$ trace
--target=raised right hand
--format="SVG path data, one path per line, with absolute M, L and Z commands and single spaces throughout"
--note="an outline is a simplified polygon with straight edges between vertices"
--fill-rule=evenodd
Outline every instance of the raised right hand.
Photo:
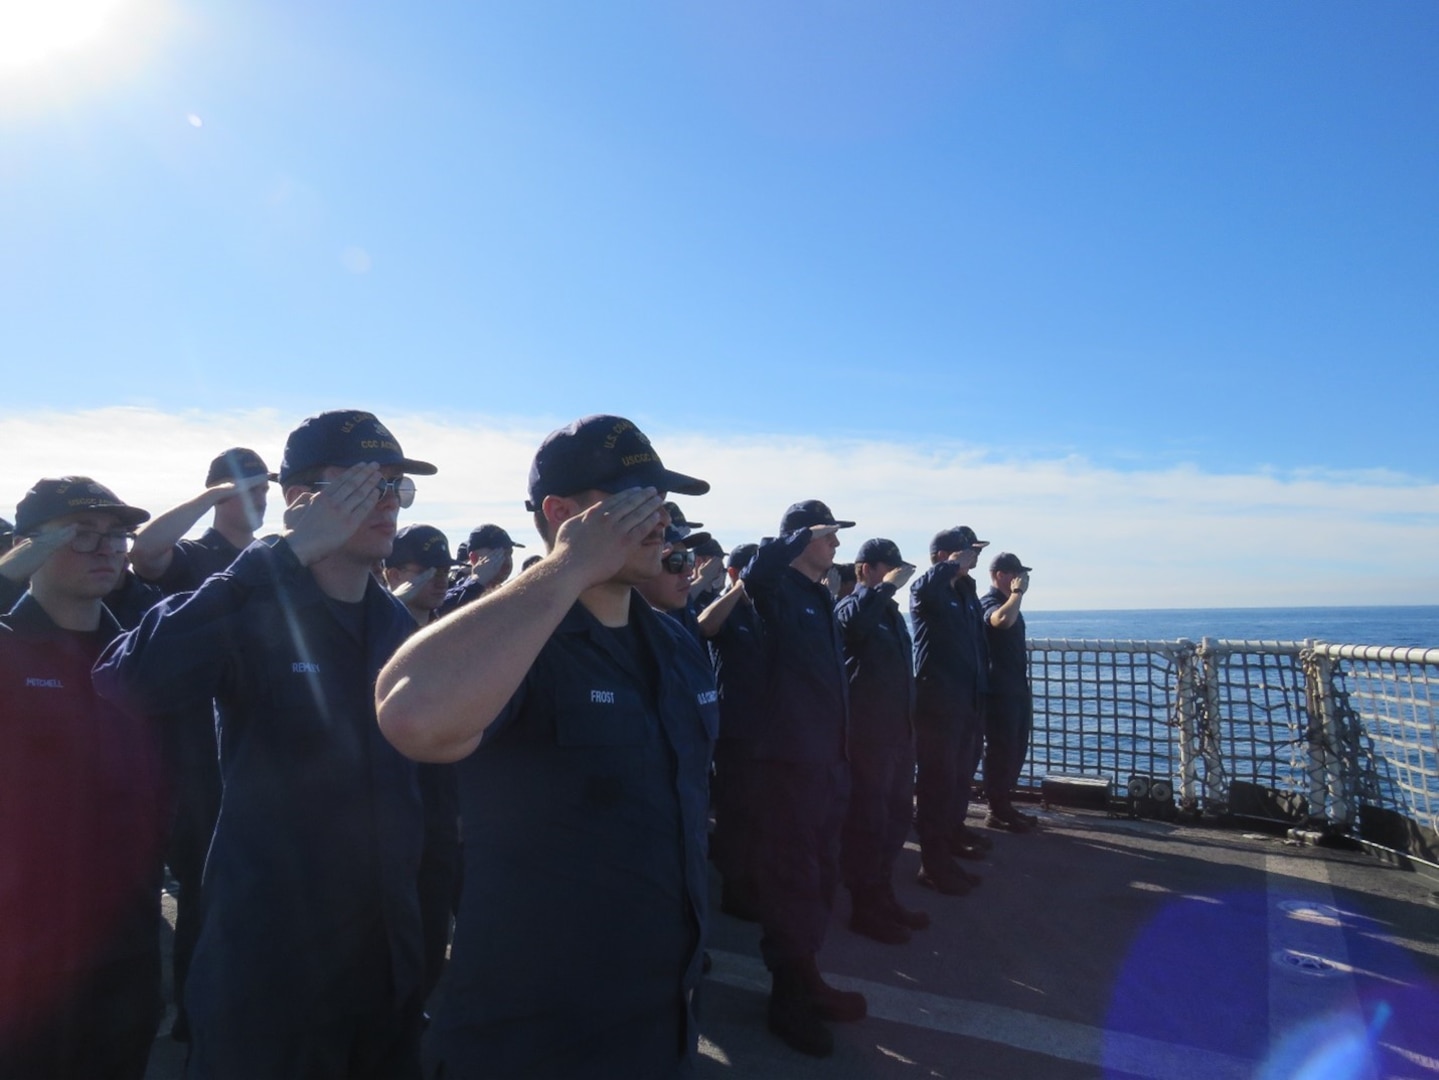
M 285 536 L 293 552 L 303 565 L 308 565 L 338 550 L 360 527 L 379 502 L 380 496 L 378 485 L 381 475 L 379 466 L 372 463 L 362 463 L 350 467 L 319 491 L 300 492 L 284 512 Z
M 883 577 L 882 582 L 893 585 L 896 590 L 903 588 L 909 581 L 915 572 L 916 568 L 913 564 L 904 564 L 889 571 Z
M 629 489 L 606 497 L 577 515 L 562 522 L 556 532 L 553 555 L 581 568 L 588 585 L 600 584 L 614 578 L 624 566 L 632 553 L 656 533 L 660 523 L 663 500 L 653 487 Z
M 71 523 L 58 527 L 43 527 L 36 533 L 17 540 L 12 548 L 0 558 L 0 573 L 14 582 L 25 582 L 54 554 L 72 541 L 80 528 L 77 524 Z
M 259 487 L 267 486 L 270 482 L 267 476 L 263 475 L 248 477 L 236 481 L 227 481 L 216 484 L 206 489 L 206 494 L 210 496 L 214 505 L 220 504 Z
M 495 578 L 502 568 L 509 549 L 505 548 L 481 548 L 473 550 L 469 553 L 474 560 L 471 566 L 471 576 L 482 585 L 486 585 Z
M 403 582 L 392 591 L 392 596 L 404 603 L 408 597 L 419 591 L 433 579 L 438 571 L 433 566 L 418 574 L 413 578 Z

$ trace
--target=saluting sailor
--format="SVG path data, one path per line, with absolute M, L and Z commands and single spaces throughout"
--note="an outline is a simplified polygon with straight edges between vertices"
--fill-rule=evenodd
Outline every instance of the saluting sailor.
M 544 559 L 518 578 L 416 634 L 387 665 L 378 683 L 379 721 L 388 739 L 417 761 L 458 761 L 465 840 L 464 885 L 444 1002 L 431 1029 L 428 1063 L 434 1076 L 661 1077 L 681 1075 L 697 1054 L 696 1002 L 706 915 L 707 777 L 719 719 L 712 673 L 694 637 L 645 603 L 633 586 L 663 574 L 667 493 L 704 494 L 708 483 L 667 469 L 641 431 L 623 417 L 588 416 L 550 434 L 537 453 L 530 473 L 528 506 L 548 551 Z

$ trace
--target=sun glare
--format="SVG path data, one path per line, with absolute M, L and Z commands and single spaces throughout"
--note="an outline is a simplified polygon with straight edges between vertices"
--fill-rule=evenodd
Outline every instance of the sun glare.
M 84 49 L 102 37 L 110 20 L 127 0 L 0 0 L 0 76 L 39 69 L 57 57 Z

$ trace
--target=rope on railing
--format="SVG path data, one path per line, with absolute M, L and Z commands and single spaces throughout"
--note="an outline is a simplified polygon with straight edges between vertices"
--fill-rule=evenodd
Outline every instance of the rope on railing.
M 1365 811 L 1397 814 L 1433 836 L 1439 825 L 1439 649 L 1269 641 L 1204 640 L 1197 645 L 1189 641 L 1034 639 L 1029 644 L 1036 723 L 1024 783 L 1035 788 L 1043 777 L 1058 774 L 1110 777 L 1121 792 L 1132 775 L 1177 783 L 1180 806 L 1191 811 L 1226 809 L 1241 780 L 1269 794 L 1285 815 L 1331 832 L 1347 833 L 1359 828 Z
M 1328 661 L 1333 670 L 1332 687 L 1337 738 L 1344 760 L 1344 786 L 1356 803 L 1395 812 L 1433 831 L 1439 831 L 1439 649 L 1426 649 L 1316 644 L 1313 649 L 1316 663 Z

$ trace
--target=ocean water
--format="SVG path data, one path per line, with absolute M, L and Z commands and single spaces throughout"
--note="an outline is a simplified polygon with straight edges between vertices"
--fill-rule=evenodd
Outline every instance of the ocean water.
M 1298 641 L 1309 639 L 1336 644 L 1439 648 L 1439 606 L 1173 609 L 1070 611 L 1025 610 L 1026 631 L 1029 638 L 1056 638 L 1166 640 L 1186 638 L 1197 643 L 1204 637 L 1235 640 Z

